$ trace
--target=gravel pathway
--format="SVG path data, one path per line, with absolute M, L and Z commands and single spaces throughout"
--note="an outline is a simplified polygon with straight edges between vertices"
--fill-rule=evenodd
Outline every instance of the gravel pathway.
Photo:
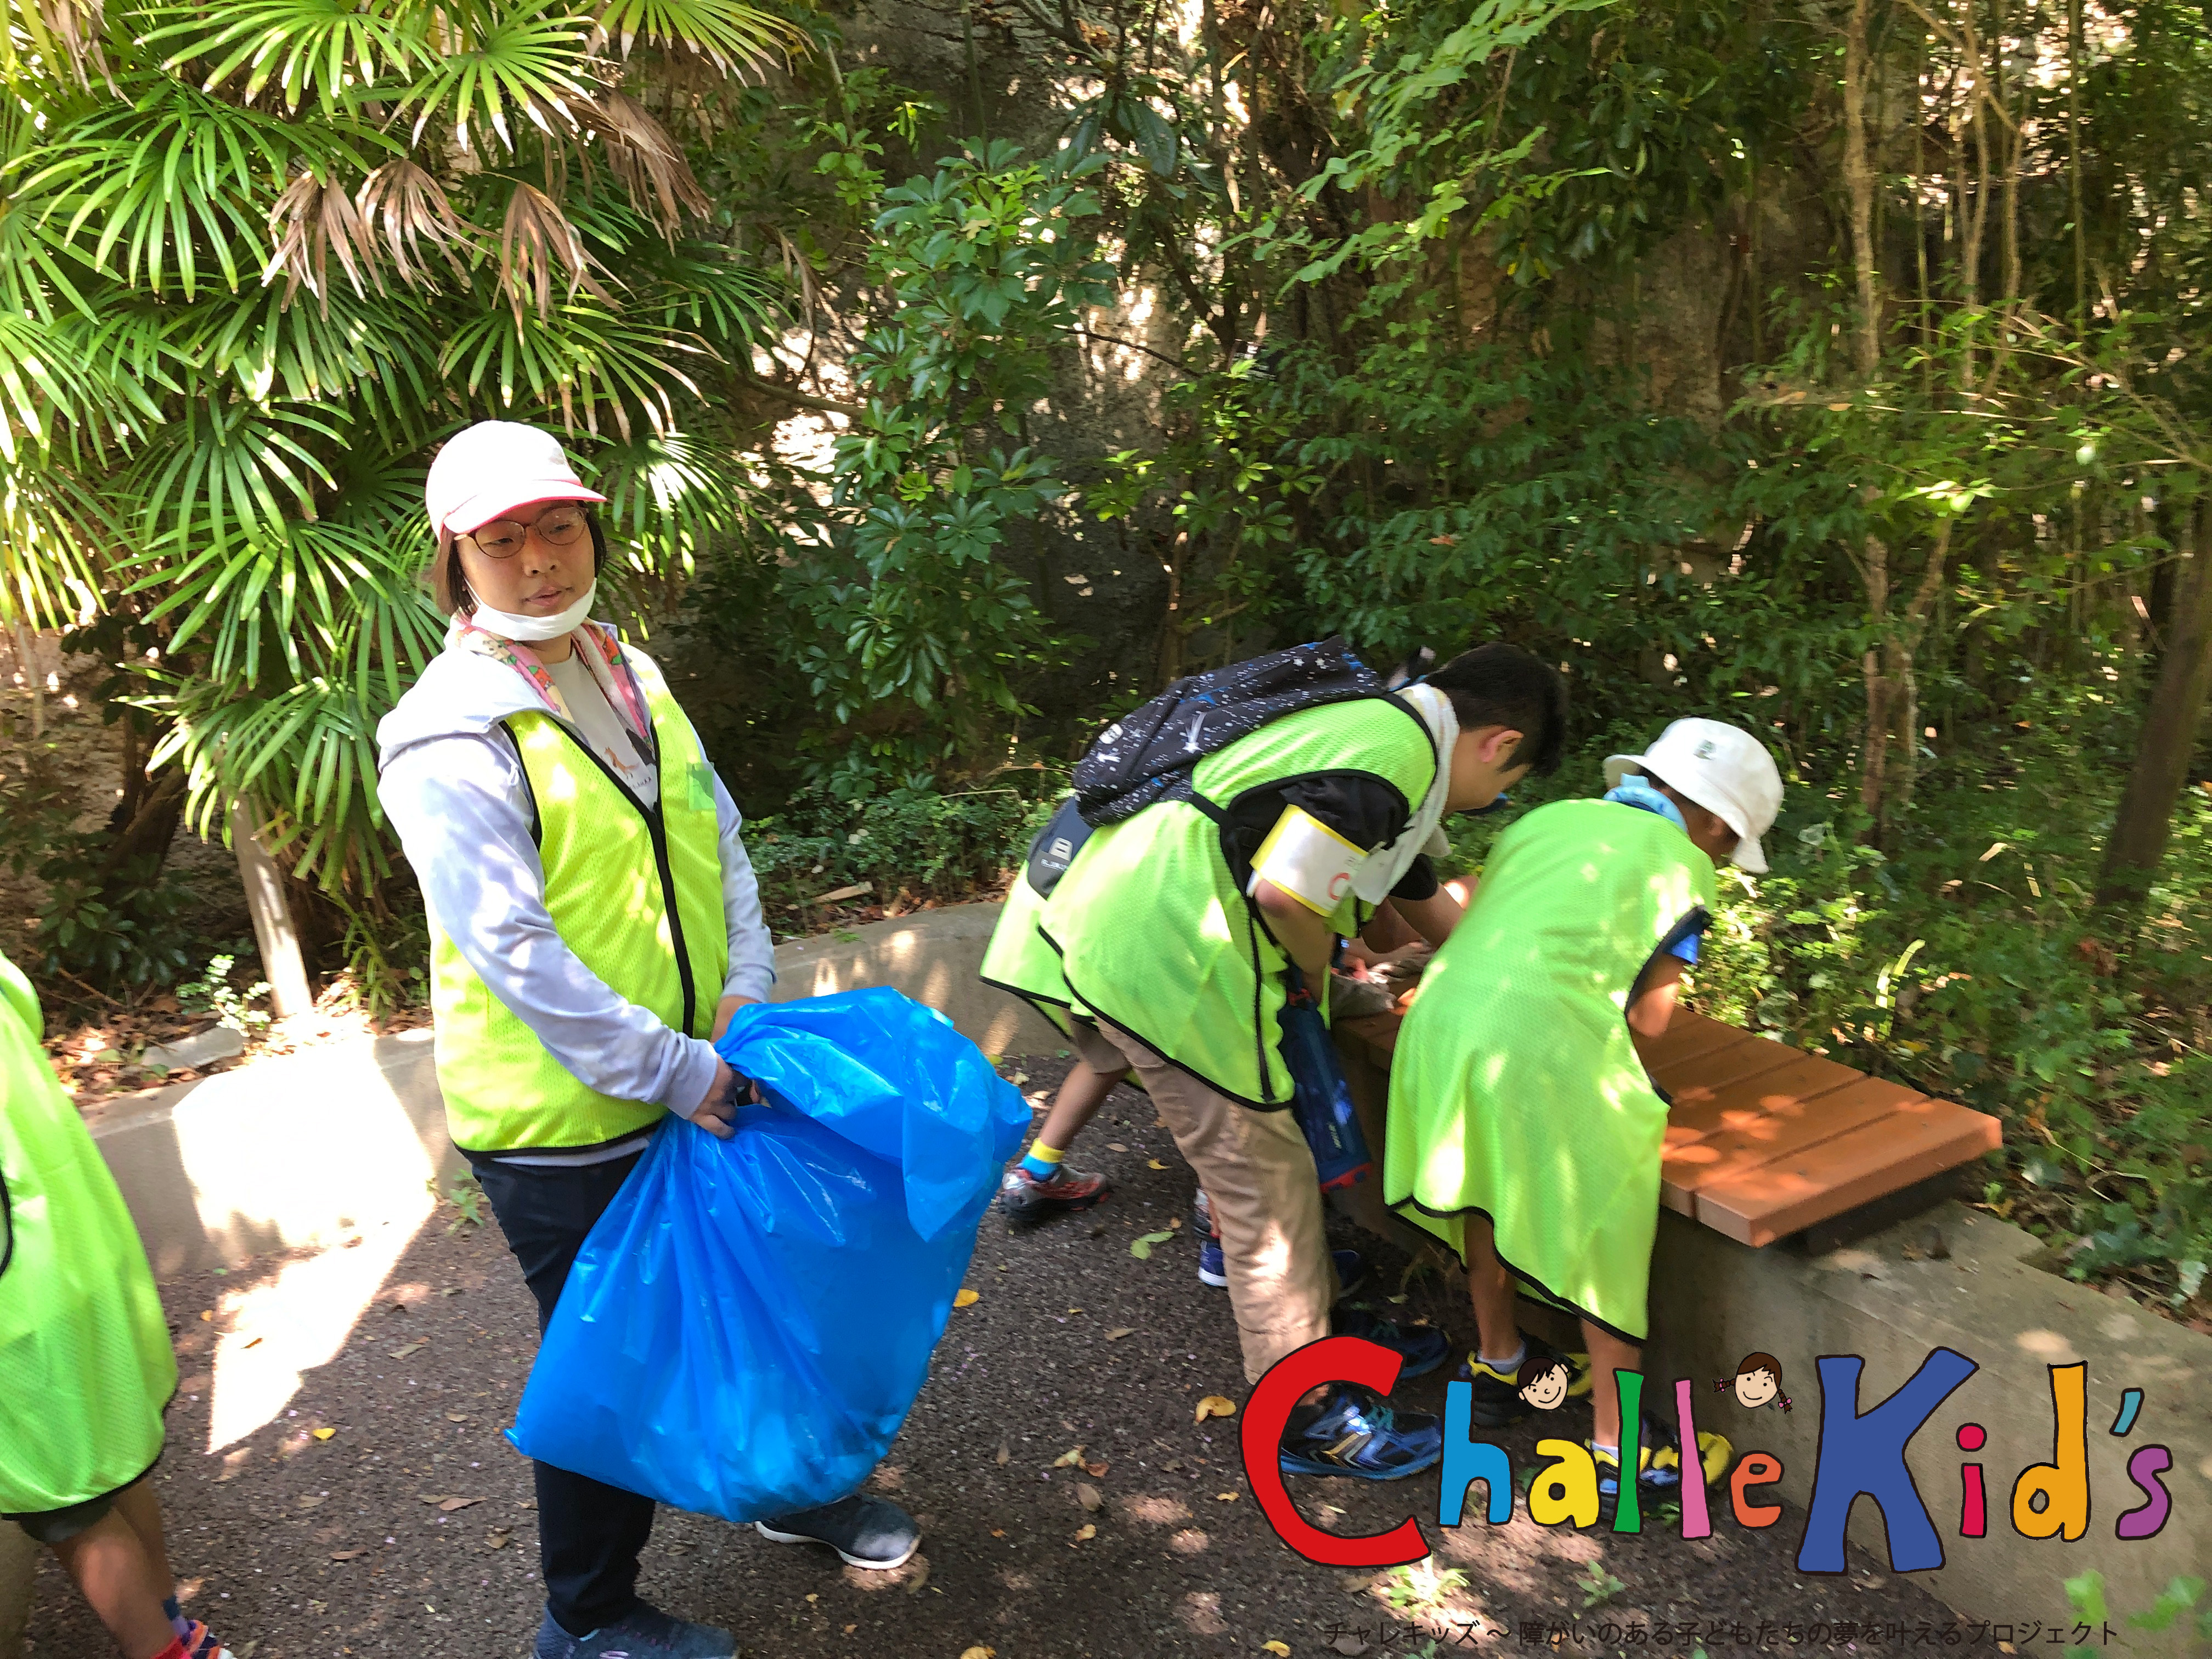
M 1437 1551 L 1427 1567 L 1379 1576 L 1316 1567 L 1295 1557 L 1267 1529 L 1237 1465 L 1234 1422 L 1193 1422 L 1200 1397 L 1244 1395 L 1225 1294 L 1197 1283 L 1187 1224 L 1146 1261 L 1130 1255 L 1131 1239 L 1187 1215 L 1193 1182 L 1146 1100 L 1122 1090 L 1086 1136 L 1075 1161 L 1110 1174 L 1117 1191 L 1099 1210 L 1018 1236 L 988 1215 L 968 1281 L 981 1299 L 954 1315 L 928 1387 L 876 1480 L 923 1520 L 924 1555 L 894 1575 L 842 1569 L 825 1551 L 778 1547 L 715 1520 L 664 1511 L 646 1559 L 641 1592 L 669 1610 L 726 1623 L 755 1659 L 1124 1659 L 1260 1653 L 1413 1655 L 1536 1645 L 1591 1654 L 1738 1644 L 1706 1626 L 1774 1623 L 1770 1646 L 1816 1649 L 1838 1621 L 1948 1630 L 1953 1616 L 1929 1595 L 1857 1553 L 1843 1578 L 1800 1579 L 1790 1565 L 1802 1517 L 1747 1533 L 1717 1504 L 1714 1536 L 1692 1544 L 1664 1530 L 1634 1540 L 1537 1528 L 1521 1512 L 1504 1528 L 1435 1528 L 1433 1477 L 1382 1489 L 1340 1481 L 1292 1483 L 1308 1515 L 1340 1530 L 1377 1531 L 1425 1508 Z M 188 1601 L 246 1659 L 525 1656 L 540 1612 L 527 1466 L 501 1438 L 535 1347 L 530 1304 L 495 1229 L 459 1224 L 444 1205 L 404 1248 L 332 1357 L 270 1399 L 274 1419 L 210 1451 L 211 1357 L 222 1334 L 264 1318 L 286 1276 L 330 1265 L 328 1258 L 282 1256 L 164 1285 L 185 1376 L 160 1480 Z M 30 1650 L 40 1659 L 93 1659 L 112 1650 L 50 1562 L 42 1567 Z M 1432 1274 L 1414 1279 L 1395 1316 L 1431 1318 L 1465 1335 L 1464 1294 Z M 1349 1233 L 1336 1241 L 1372 1250 L 1379 1295 L 1393 1291 L 1407 1264 L 1394 1250 Z M 1065 1061 L 1009 1060 L 1040 1102 Z M 1440 1412 L 1448 1370 L 1401 1388 L 1407 1403 Z M 1539 1429 L 1508 1437 L 1517 1469 L 1533 1468 Z M 1055 1464 L 1076 1446 L 1097 1474 Z

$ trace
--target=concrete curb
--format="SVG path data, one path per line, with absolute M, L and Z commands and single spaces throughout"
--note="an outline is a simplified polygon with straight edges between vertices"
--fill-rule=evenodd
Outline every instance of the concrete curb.
M 447 1139 L 428 1029 L 307 1050 L 112 1104 L 93 1120 L 92 1129 L 139 1227 L 157 1278 L 233 1265 L 271 1250 L 333 1243 L 464 1167 Z M 999 907 L 971 903 L 787 943 L 777 948 L 775 1001 L 816 996 L 868 985 L 887 985 L 943 1012 L 988 1054 L 1035 1052 L 1064 1045 L 1059 1033 L 1019 1000 L 983 985 L 976 975 Z

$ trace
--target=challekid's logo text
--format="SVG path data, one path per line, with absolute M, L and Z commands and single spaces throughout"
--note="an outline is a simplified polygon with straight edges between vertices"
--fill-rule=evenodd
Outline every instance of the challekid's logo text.
M 1979 1369 L 1965 1354 L 1939 1346 L 1899 1389 L 1863 1412 L 1857 1406 L 1864 1360 L 1855 1355 L 1821 1355 L 1814 1361 L 1822 1399 L 1817 1464 L 1796 1564 L 1803 1573 L 1843 1573 L 1846 1522 L 1856 1498 L 1869 1496 L 1884 1514 L 1892 1571 L 1906 1572 L 1942 1567 L 1944 1547 L 1905 1454 L 1936 1409 Z M 1345 1537 L 1320 1530 L 1300 1516 L 1280 1477 L 1278 1447 L 1294 1402 L 1321 1384 L 1347 1381 L 1387 1393 L 1397 1378 L 1399 1356 L 1360 1339 L 1334 1336 L 1310 1344 L 1278 1363 L 1256 1385 L 1241 1421 L 1242 1459 L 1256 1497 L 1276 1534 L 1298 1555 L 1322 1565 L 1373 1568 L 1411 1563 L 1431 1553 L 1414 1516 L 1382 1533 Z M 2085 1537 L 2091 1513 L 2087 1451 L 2086 1365 L 2079 1363 L 2048 1366 L 2054 1433 L 2052 1459 L 2020 1470 L 2009 1490 L 2009 1523 L 2023 1538 Z M 1515 1488 L 1510 1456 L 1501 1445 L 1471 1436 L 1471 1383 L 1455 1380 L 1448 1386 L 1437 1525 L 1457 1528 L 1474 1485 L 1486 1487 L 1484 1521 L 1495 1527 L 1511 1520 Z M 1596 1464 L 1582 1442 L 1546 1437 L 1535 1448 L 1545 1462 L 1528 1485 L 1527 1513 L 1537 1525 L 1590 1528 L 1601 1516 Z M 2165 1527 L 2172 1503 L 2161 1477 L 2173 1464 L 2168 1447 L 2148 1443 L 2135 1449 L 2125 1468 L 2135 1504 L 2117 1517 L 2112 1535 L 2124 1542 L 2151 1539 Z M 1698 1466 L 1692 1382 L 1674 1383 L 1674 1407 L 1683 1462 L 1679 1528 L 1686 1540 L 1711 1535 L 1710 1498 Z M 1625 1370 L 1615 1374 L 1626 1443 L 1620 1448 L 1621 1488 L 1611 1530 L 1637 1534 L 1644 1529 L 1635 1483 L 1644 1377 Z M 1784 1475 L 1783 1459 L 1765 1450 L 1745 1453 L 1725 1486 L 1737 1522 L 1753 1528 L 1775 1525 L 1783 1509 L 1755 1496 Z M 1779 1391 L 1779 1364 L 1764 1353 L 1749 1356 L 1735 1378 L 1719 1381 L 1745 1405 L 1790 1405 Z M 1988 1535 L 1990 1498 L 1982 1463 L 1960 1463 L 1958 1535 L 1972 1540 Z M 2126 1388 L 2110 1433 L 2124 1437 L 2136 1427 L 2143 1391 Z M 1970 1421 L 1956 1430 L 1958 1449 L 1971 1455 L 1986 1444 L 1986 1430 Z M 1564 1376 L 1553 1393 L 1528 1396 L 1547 1409 L 1564 1401 Z

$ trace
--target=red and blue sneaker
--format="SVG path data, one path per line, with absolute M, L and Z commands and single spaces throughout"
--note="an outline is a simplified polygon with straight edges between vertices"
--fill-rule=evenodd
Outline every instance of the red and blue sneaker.
M 1003 1176 L 1000 1193 L 1000 1205 L 1011 1221 L 1037 1223 L 1058 1215 L 1092 1207 L 1111 1191 L 1110 1183 L 1102 1176 L 1080 1172 L 1062 1164 L 1050 1178 L 1040 1178 L 1018 1164 Z

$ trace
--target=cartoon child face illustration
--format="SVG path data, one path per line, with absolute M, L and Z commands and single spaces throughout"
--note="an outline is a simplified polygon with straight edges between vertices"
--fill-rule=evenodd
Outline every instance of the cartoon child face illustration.
M 1759 1408 L 1774 1401 L 1781 1394 L 1781 1366 L 1773 1356 L 1762 1352 L 1747 1355 L 1738 1366 L 1733 1382 L 1733 1390 L 1740 1404 L 1748 1408 Z
M 1555 1409 L 1564 1403 L 1567 1397 L 1570 1382 L 1568 1369 L 1564 1361 L 1555 1361 L 1547 1369 L 1523 1385 L 1519 1391 L 1522 1398 L 1534 1407 L 1543 1410 Z

